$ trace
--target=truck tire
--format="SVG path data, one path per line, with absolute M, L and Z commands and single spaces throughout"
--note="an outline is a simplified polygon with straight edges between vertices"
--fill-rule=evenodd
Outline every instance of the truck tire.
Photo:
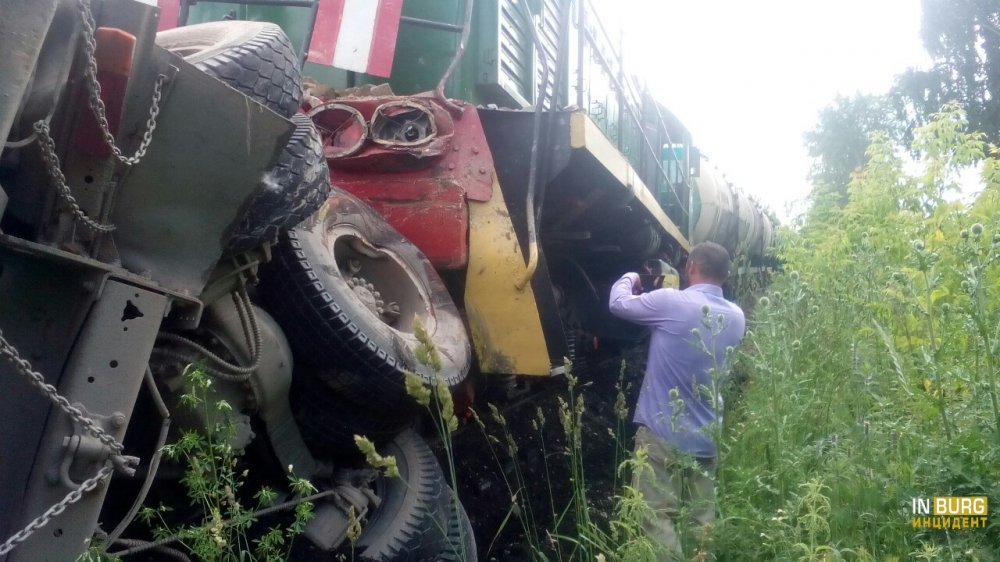
M 431 562 L 437 560 L 445 545 L 449 512 L 441 507 L 450 499 L 450 490 L 434 454 L 419 435 L 412 431 L 404 431 L 380 451 L 384 455 L 395 457 L 400 478 L 379 477 L 375 484 L 375 492 L 383 501 L 370 515 L 354 548 L 361 559 L 382 562 Z
M 298 354 L 295 361 L 320 366 L 338 365 L 347 376 L 339 390 L 367 404 L 377 397 L 379 409 L 407 406 L 414 402 L 405 392 L 404 374 L 413 372 L 430 384 L 440 376 L 450 388 L 464 380 L 471 363 L 471 350 L 463 321 L 442 280 L 422 253 L 360 199 L 337 188 L 322 208 L 298 227 L 281 234 L 271 262 L 262 269 L 261 296 L 284 329 Z M 417 359 L 419 344 L 414 330 L 418 317 L 438 351 L 442 365 L 439 372 Z
M 353 435 L 362 435 L 377 445 L 384 445 L 412 423 L 412 419 L 388 417 L 339 395 L 316 376 L 302 376 L 296 372 L 291 386 L 289 398 L 293 415 L 306 445 L 314 457 L 325 460 L 333 460 L 349 464 L 356 464 L 363 461 L 363 457 L 356 445 Z
M 271 23 L 244 21 L 218 21 L 182 27 L 158 32 L 155 41 L 157 45 L 180 56 L 203 71 L 287 118 L 295 114 L 302 98 L 302 79 L 297 56 L 288 38 L 279 26 Z
M 224 256 L 231 256 L 251 249 L 266 241 L 275 240 L 281 230 L 292 228 L 316 211 L 328 197 L 330 190 L 330 179 L 319 135 L 311 120 L 303 114 L 294 114 L 291 119 L 296 127 L 276 164 L 265 176 L 262 184 L 224 252 Z
M 435 559 L 438 562 L 473 562 L 478 560 L 477 547 L 473 529 L 467 513 L 461 502 L 451 497 L 453 493 L 449 488 L 447 498 L 450 505 L 446 540 L 442 550 Z

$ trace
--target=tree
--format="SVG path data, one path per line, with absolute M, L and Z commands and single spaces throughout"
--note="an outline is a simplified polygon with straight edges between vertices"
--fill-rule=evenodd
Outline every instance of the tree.
M 808 175 L 813 185 L 812 198 L 814 202 L 820 199 L 829 200 L 831 195 L 836 203 L 841 207 L 846 204 L 848 196 L 847 188 L 853 172 L 866 164 L 866 151 L 876 131 L 883 131 L 893 138 L 899 139 L 904 131 L 901 121 L 898 117 L 898 100 L 886 95 L 868 95 L 859 93 L 852 97 L 838 96 L 833 103 L 820 112 L 818 121 L 814 128 L 804 134 L 804 140 L 809 156 L 814 159 Z
M 927 70 L 910 69 L 898 77 L 893 93 L 906 105 L 910 128 L 923 125 L 948 101 L 958 101 L 966 110 L 971 128 L 985 133 L 990 142 L 1000 145 L 1000 4 L 995 0 L 922 0 L 923 13 L 922 36 L 924 46 L 933 61 L 933 66 Z

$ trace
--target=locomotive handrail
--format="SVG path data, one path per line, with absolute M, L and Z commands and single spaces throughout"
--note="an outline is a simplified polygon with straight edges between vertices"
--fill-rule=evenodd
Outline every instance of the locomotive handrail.
M 606 29 L 597 16 L 592 0 L 580 0 L 581 6 L 578 16 L 579 20 L 581 62 L 588 45 L 599 67 L 603 70 L 619 100 L 619 120 L 624 113 L 635 127 L 644 146 L 640 147 L 655 164 L 660 179 L 668 186 L 684 216 L 689 216 L 688 206 L 677 191 L 675 184 L 670 178 L 663 166 L 663 152 L 655 148 L 642 122 L 641 113 L 643 95 L 638 92 L 633 81 L 625 75 L 623 57 L 614 46 Z M 691 187 L 690 167 L 686 150 L 684 161 L 679 160 L 674 152 L 670 151 L 667 156 L 677 167 L 682 183 L 689 191 Z M 674 145 L 658 104 L 654 101 L 657 131 L 665 140 L 667 145 Z M 581 63 L 578 81 L 578 105 L 583 109 L 582 67 Z M 619 124 L 617 139 L 618 149 L 622 149 L 623 139 L 622 128 Z M 633 159 L 633 163 L 642 169 L 640 154 L 637 161 Z M 608 126 L 602 127 L 606 135 L 612 135 Z

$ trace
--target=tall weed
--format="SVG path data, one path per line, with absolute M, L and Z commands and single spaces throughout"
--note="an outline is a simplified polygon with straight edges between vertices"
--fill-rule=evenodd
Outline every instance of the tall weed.
M 933 122 L 916 133 L 911 153 L 918 154 L 919 171 L 908 173 L 899 148 L 878 135 L 868 151 L 868 165 L 853 177 L 847 206 L 816 200 L 798 231 L 782 231 L 778 252 L 787 272 L 775 276 L 770 292 L 757 303 L 740 361 L 750 372 L 750 380 L 727 417 L 719 501 L 726 514 L 716 534 L 719 560 L 996 560 L 1000 542 L 1000 518 L 993 517 L 985 530 L 914 529 L 911 520 L 911 498 L 950 495 L 1000 496 L 1000 411 L 997 389 L 1000 322 L 998 254 L 1000 250 L 1000 166 L 995 148 L 988 155 L 980 134 L 967 132 L 964 114 L 955 106 L 946 106 Z M 970 206 L 956 202 L 958 170 L 984 160 L 983 189 Z

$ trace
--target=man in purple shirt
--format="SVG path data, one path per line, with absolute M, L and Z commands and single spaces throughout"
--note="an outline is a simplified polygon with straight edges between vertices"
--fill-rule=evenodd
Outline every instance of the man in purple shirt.
M 609 307 L 614 316 L 650 327 L 651 335 L 646 370 L 634 417 L 637 426 L 636 449 L 645 449 L 652 472 L 637 470 L 635 485 L 656 515 L 646 526 L 651 538 L 670 553 L 670 559 L 682 559 L 683 555 L 677 532 L 677 520 L 682 506 L 694 521 L 693 531 L 700 547 L 695 559 L 705 559 L 715 512 L 714 476 L 716 468 L 717 447 L 713 435 L 719 431 L 722 419 L 721 380 L 726 376 L 732 351 L 742 340 L 745 330 L 745 317 L 741 309 L 724 298 L 721 286 L 729 276 L 730 256 L 721 245 L 707 242 L 696 245 L 691 251 L 687 262 L 686 271 L 690 286 L 684 290 L 658 289 L 642 294 L 638 273 L 627 273 L 612 285 Z

